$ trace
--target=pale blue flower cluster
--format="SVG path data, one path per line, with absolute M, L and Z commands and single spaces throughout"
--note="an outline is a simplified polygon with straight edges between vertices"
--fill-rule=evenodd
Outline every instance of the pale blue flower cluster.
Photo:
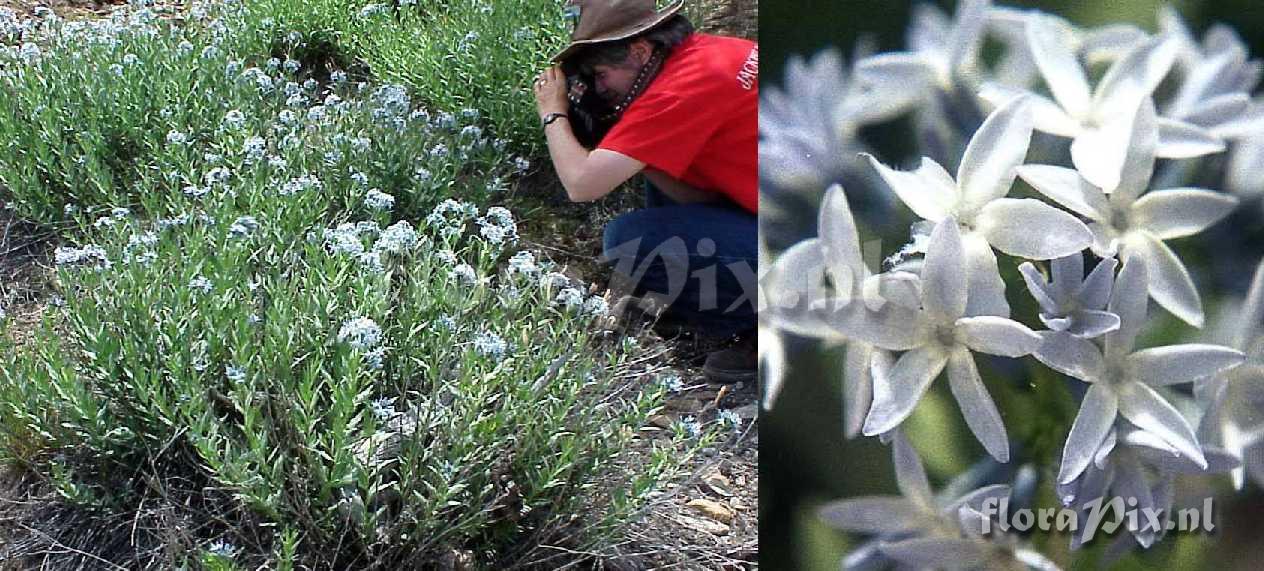
M 473 341 L 473 345 L 476 351 L 481 355 L 497 359 L 503 358 L 509 350 L 509 345 L 503 338 L 494 332 L 485 331 L 478 334 Z
M 394 207 L 395 201 L 395 197 L 389 194 L 383 192 L 377 189 L 370 189 L 367 193 L 365 199 L 365 206 L 371 210 L 384 211 L 389 211 Z
M 364 317 L 359 317 L 344 322 L 338 333 L 337 338 L 340 343 L 346 343 L 354 349 L 367 351 L 378 346 L 383 341 L 383 333 L 380 327 L 374 320 Z

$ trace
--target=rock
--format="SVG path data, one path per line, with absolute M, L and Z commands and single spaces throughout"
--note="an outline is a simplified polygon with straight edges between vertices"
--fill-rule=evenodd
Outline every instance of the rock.
M 753 403 L 733 409 L 734 413 L 738 415 L 738 417 L 744 420 L 758 419 L 758 405 Z
M 732 497 L 734 494 L 728 489 L 732 487 L 732 482 L 717 470 L 708 474 L 703 477 L 703 482 L 707 489 L 717 495 L 725 497 Z
M 670 417 L 663 415 L 653 415 L 648 420 L 649 424 L 662 429 L 670 429 L 674 421 Z
M 726 524 L 730 524 L 733 520 L 734 514 L 730 508 L 720 503 L 707 499 L 700 498 L 689 501 L 686 505 L 692 508 L 713 520 Z
M 729 533 L 730 529 L 728 525 L 715 521 L 707 519 L 695 518 L 683 515 L 678 517 L 679 522 L 686 527 L 698 531 L 714 535 L 725 535 Z

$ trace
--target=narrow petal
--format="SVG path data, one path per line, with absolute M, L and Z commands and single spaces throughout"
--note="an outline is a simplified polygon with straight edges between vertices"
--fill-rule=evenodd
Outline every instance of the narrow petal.
M 1113 493 L 1119 497 L 1135 499 L 1135 508 L 1141 515 L 1154 508 L 1154 499 L 1146 477 L 1144 469 L 1135 457 L 1123 456 L 1115 464 L 1114 477 L 1111 485 Z M 1153 540 L 1156 530 L 1145 526 L 1146 518 L 1140 517 L 1136 530 L 1130 530 L 1139 544 L 1148 548 Z
M 852 342 L 847 345 L 844 361 L 843 405 L 844 436 L 849 439 L 854 437 L 859 433 L 872 401 L 873 381 L 871 370 L 871 359 L 875 351 L 881 351 L 866 343 Z
M 870 155 L 862 153 L 891 189 L 917 216 L 933 222 L 937 222 L 950 215 L 958 199 L 956 188 L 953 184 L 945 185 L 943 179 L 936 170 L 942 173 L 942 167 L 925 157 L 918 169 L 912 172 L 900 171 L 887 167 Z
M 1263 258 L 1256 268 L 1251 282 L 1239 313 L 1240 325 L 1234 333 L 1233 343 L 1235 347 L 1245 348 L 1253 337 L 1259 334 L 1264 325 L 1264 260 Z
M 889 303 L 876 310 L 872 310 L 856 299 L 838 300 L 826 299 L 815 304 L 814 315 L 834 332 L 834 337 L 842 337 L 865 342 L 889 350 L 907 350 L 921 345 L 927 333 L 927 324 L 917 311 Z M 793 329 L 794 324 L 784 324 Z
M 973 232 L 963 236 L 967 261 L 969 286 L 968 300 L 965 315 L 974 316 L 991 315 L 1007 318 L 1010 314 L 1010 308 L 1005 297 L 1005 284 L 1000 275 L 996 258 L 988 241 L 979 233 Z
M 1000 198 L 992 201 L 982 208 L 976 220 L 978 229 L 992 246 L 1010 255 L 1039 260 L 1062 257 L 1084 250 L 1092 244 L 1093 235 L 1085 224 L 1070 214 L 1035 199 L 1020 199 Z
M 1212 134 L 1218 137 L 1225 137 L 1222 133 L 1217 131 L 1218 126 L 1230 123 L 1244 115 L 1250 107 L 1250 98 L 1246 93 L 1236 92 L 1212 97 L 1201 102 L 1187 113 L 1179 117 L 1183 121 L 1210 130 Z M 1233 126 L 1227 132 L 1233 133 Z
M 1009 462 L 1009 450 L 1007 433 L 999 412 L 980 377 L 972 355 L 964 348 L 957 348 L 951 355 L 947 368 L 951 391 L 971 431 L 992 457 L 1001 462 Z M 991 317 L 974 319 L 1000 319 Z
M 1143 229 L 1161 240 L 1183 237 L 1198 233 L 1219 221 L 1232 212 L 1239 202 L 1238 198 L 1228 194 L 1193 188 L 1178 188 L 1148 192 L 1133 204 L 1131 212 L 1133 227 Z
M 1224 141 L 1207 130 L 1196 125 L 1172 119 L 1158 118 L 1158 144 L 1156 150 L 1156 156 L 1163 158 L 1192 158 L 1225 151 L 1226 146 Z
M 1024 279 L 1029 291 L 1040 307 L 1042 312 L 1051 314 L 1059 312 L 1060 307 L 1049 290 L 1049 285 L 1038 269 L 1030 262 L 1024 262 L 1019 265 L 1019 270 Z
M 1139 380 L 1152 386 L 1161 386 L 1189 382 L 1234 368 L 1245 361 L 1245 354 L 1235 349 L 1218 345 L 1200 344 L 1179 344 L 1143 349 L 1135 352 L 1128 356 L 1128 364 L 1133 367 Z
M 1160 436 L 1183 455 L 1192 460 L 1201 467 L 1206 468 L 1207 463 L 1193 430 L 1185 419 L 1178 411 L 1153 389 L 1139 382 L 1127 382 L 1119 387 L 1119 413 L 1139 428 Z
M 1103 189 L 1111 194 L 1109 201 L 1113 209 L 1121 212 L 1128 207 L 1144 192 L 1149 188 L 1154 169 L 1158 138 L 1157 115 L 1152 101 L 1146 96 L 1131 114 L 1130 130 L 1123 142 L 1126 153 L 1118 185 L 1112 192 L 1108 187 Z M 1117 123 L 1129 123 L 1121 119 Z
M 826 192 L 821 204 L 819 223 L 820 245 L 824 261 L 837 289 L 841 292 L 856 293 L 861 282 L 866 276 L 866 269 L 861 258 L 860 243 L 856 226 L 845 193 L 840 185 L 834 184 Z
M 1146 232 L 1133 232 L 1126 242 L 1125 258 L 1133 255 L 1144 259 L 1149 272 L 1149 292 L 1156 302 L 1174 315 L 1197 328 L 1201 328 L 1204 321 L 1204 315 L 1199 295 L 1185 266 L 1166 244 Z
M 1086 339 L 1092 339 L 1118 329 L 1120 325 L 1120 318 L 1115 314 L 1099 310 L 1089 310 L 1079 309 L 1070 314 L 1070 323 L 1066 331 L 1071 334 Z
M 1022 179 L 1043 195 L 1060 205 L 1084 217 L 1095 220 L 1105 220 L 1109 213 L 1109 205 L 1105 194 L 1082 177 L 1078 171 L 1060 166 L 1030 164 L 1017 167 L 1016 172 Z
M 968 65 L 977 57 L 977 53 L 985 35 L 984 30 L 987 24 L 989 8 L 991 4 L 991 0 L 963 0 L 958 3 L 953 22 L 947 37 L 948 63 L 949 69 L 954 71 Z
M 1065 332 L 1043 331 L 1037 333 L 1042 339 L 1041 345 L 1031 354 L 1039 361 L 1054 370 L 1081 380 L 1092 383 L 1100 379 L 1105 367 L 1102 353 L 1092 342 Z
M 947 363 L 948 355 L 937 348 L 921 347 L 904 353 L 897 361 L 886 376 L 874 375 L 874 401 L 862 432 L 867 436 L 885 433 L 894 428 L 910 415 L 933 379 L 938 376 Z
M 1093 97 L 1093 112 L 1100 118 L 1121 114 L 1130 114 L 1142 100 L 1148 97 L 1167 74 L 1175 60 L 1179 47 L 1173 37 L 1159 36 L 1139 45 L 1113 64 L 1099 83 Z
M 888 557 L 902 564 L 916 568 L 931 568 L 942 567 L 945 561 L 951 561 L 954 567 L 967 568 L 983 567 L 987 560 L 988 552 L 985 548 L 986 543 L 975 540 L 940 537 L 920 537 L 891 543 L 887 542 L 880 544 L 879 550 Z
M 1132 352 L 1137 334 L 1146 320 L 1149 281 L 1147 264 L 1144 258 L 1135 256 L 1130 259 L 1126 259 L 1114 285 L 1107 311 L 1118 315 L 1121 321 L 1119 329 L 1105 336 L 1105 354 L 1110 355 L 1125 355 Z
M 1083 253 L 1077 251 L 1076 253 L 1050 260 L 1051 287 L 1056 299 L 1063 303 L 1069 303 L 1084 279 Z
M 1043 338 L 1019 322 L 995 316 L 962 317 L 956 321 L 956 332 L 964 345 L 975 351 L 1009 357 L 1020 357 L 1031 353 L 1041 346 Z
M 1077 478 L 1091 462 L 1114 422 L 1118 411 L 1118 398 L 1108 387 L 1100 384 L 1090 386 L 1083 399 L 1078 413 L 1067 437 L 1058 476 L 1058 483 L 1068 484 Z
M 1032 130 L 1032 114 L 1025 97 L 1018 97 L 1011 100 L 990 114 L 971 138 L 962 158 L 957 173 L 957 182 L 962 198 L 962 212 L 974 211 L 990 201 L 1004 196 L 1008 193 L 1016 175 L 1014 169 L 1024 161 L 1030 141 Z
M 879 87 L 890 86 L 903 86 L 907 92 L 915 92 L 934 83 L 937 73 L 934 62 L 923 55 L 909 52 L 887 52 L 866 57 L 856 62 L 856 80 L 874 84 Z
M 1107 192 L 1113 191 L 1119 187 L 1127 153 L 1131 132 L 1131 121 L 1123 116 L 1118 116 L 1098 126 L 1086 128 L 1073 140 L 1071 147 L 1072 162 L 1082 177 L 1090 183 Z
M 1086 77 L 1071 48 L 1072 29 L 1065 21 L 1057 17 L 1036 13 L 1029 17 L 1026 27 L 1027 40 L 1036 63 L 1047 85 L 1060 105 L 1073 117 L 1084 117 L 1090 108 L 1091 97 Z
M 895 533 L 914 528 L 924 521 L 924 512 L 914 504 L 903 497 L 887 496 L 869 496 L 846 499 L 827 503 L 819 509 L 818 514 L 825 523 L 840 530 L 864 533 Z
M 1116 260 L 1112 258 L 1106 258 L 1101 260 L 1084 280 L 1075 296 L 1079 301 L 1082 307 L 1092 310 L 1105 308 L 1109 300 L 1114 277 L 1114 271 L 1117 264 Z
M 946 218 L 937 224 L 929 239 L 921 275 L 922 281 L 923 308 L 937 321 L 954 319 L 964 314 L 967 300 L 967 275 L 963 246 L 956 221 L 951 218 Z
M 896 430 L 892 442 L 892 453 L 898 487 L 903 495 L 918 505 L 929 509 L 933 507 L 934 498 L 924 466 L 916 450 L 901 431 Z
M 1034 130 L 1048 133 L 1059 136 L 1072 138 L 1078 134 L 1081 129 L 1080 123 L 1069 115 L 1055 102 L 1043 96 L 1031 93 L 1025 90 L 994 82 L 985 82 L 979 93 L 980 98 L 997 107 L 1001 106 L 1018 96 L 1026 97 L 1031 108 Z
M 762 400 L 762 408 L 769 411 L 774 405 L 786 378 L 786 364 L 784 347 L 781 336 L 777 332 L 775 328 L 761 324 L 758 331 L 758 353 L 762 371 L 760 379 L 764 387 L 764 396 Z

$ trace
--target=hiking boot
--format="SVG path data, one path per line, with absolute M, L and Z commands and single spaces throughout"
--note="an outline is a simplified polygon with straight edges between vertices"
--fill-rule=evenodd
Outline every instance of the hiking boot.
M 756 338 L 751 335 L 742 337 L 734 344 L 726 348 L 709 353 L 703 366 L 703 374 L 710 381 L 716 383 L 723 383 L 754 382 L 758 376 L 758 362 Z

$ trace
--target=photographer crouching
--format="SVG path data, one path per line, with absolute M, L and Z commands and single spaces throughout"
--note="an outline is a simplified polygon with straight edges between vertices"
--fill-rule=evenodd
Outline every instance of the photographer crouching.
M 612 289 L 666 306 L 666 314 L 708 335 L 735 339 L 730 347 L 708 355 L 703 372 L 713 382 L 753 381 L 756 377 L 757 183 L 758 105 L 758 46 L 749 40 L 696 33 L 677 2 L 659 11 L 652 0 L 573 0 L 565 7 L 575 23 L 570 45 L 552 60 L 558 64 L 543 71 L 534 83 L 535 98 L 554 167 L 571 201 L 592 201 L 607 195 L 639 172 L 644 177 L 645 208 L 619 216 L 604 228 L 604 258 L 613 270 Z

